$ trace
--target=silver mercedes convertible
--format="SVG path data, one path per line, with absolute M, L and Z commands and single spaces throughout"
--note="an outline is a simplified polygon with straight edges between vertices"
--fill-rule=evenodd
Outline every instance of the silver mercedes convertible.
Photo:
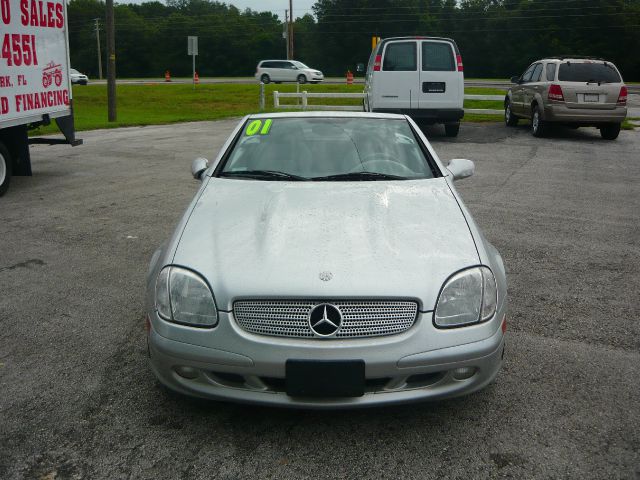
M 194 160 L 191 173 L 203 183 L 170 238 L 152 257 L 147 282 L 147 323 L 150 364 L 159 381 L 177 392 L 206 398 L 305 408 L 341 408 L 440 399 L 471 393 L 491 383 L 502 366 L 507 305 L 505 269 L 499 253 L 484 237 L 454 187 L 454 181 L 473 175 L 473 162 L 455 158 L 445 167 L 419 128 L 406 116 L 385 114 L 318 112 L 252 115 L 242 120 L 212 163 L 202 158 Z

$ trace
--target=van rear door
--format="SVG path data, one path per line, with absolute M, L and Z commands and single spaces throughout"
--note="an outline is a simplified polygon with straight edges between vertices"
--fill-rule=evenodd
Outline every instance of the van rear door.
M 417 89 L 419 78 L 417 55 L 417 42 L 413 40 L 407 41 L 395 41 L 386 43 L 383 54 L 381 70 L 374 74 L 376 78 L 374 83 L 375 95 L 375 109 L 390 110 L 410 109 L 418 107 Z
M 464 83 L 462 71 L 458 71 L 457 58 L 457 53 L 452 43 L 447 41 L 432 39 L 421 41 L 421 61 L 419 83 L 419 109 L 463 109 Z

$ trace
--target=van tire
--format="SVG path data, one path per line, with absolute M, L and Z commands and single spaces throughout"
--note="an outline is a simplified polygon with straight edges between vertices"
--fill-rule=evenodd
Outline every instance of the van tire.
M 0 142 L 0 196 L 4 195 L 4 193 L 8 190 L 12 174 L 12 160 L 9 152 L 5 146 Z
M 507 100 L 505 103 L 505 112 L 504 117 L 506 126 L 512 127 L 517 125 L 519 118 L 513 114 L 512 109 L 511 111 L 510 101 Z
M 539 138 L 545 136 L 547 128 L 546 122 L 542 118 L 542 113 L 539 105 L 535 104 L 532 108 L 531 119 L 531 131 L 534 136 Z
M 263 74 L 260 78 L 261 82 L 265 84 L 269 84 L 270 82 L 270 78 L 268 74 Z
M 608 140 L 614 140 L 618 137 L 621 127 L 621 123 L 614 123 L 610 124 L 605 124 L 600 127 L 600 133 L 603 139 Z
M 444 124 L 445 132 L 446 136 L 449 137 L 455 137 L 458 135 L 460 127 L 460 122 L 457 122 L 453 123 L 448 123 Z
M 305 75 L 301 74 L 297 77 L 297 82 L 300 84 L 305 84 L 307 81 L 307 79 Z

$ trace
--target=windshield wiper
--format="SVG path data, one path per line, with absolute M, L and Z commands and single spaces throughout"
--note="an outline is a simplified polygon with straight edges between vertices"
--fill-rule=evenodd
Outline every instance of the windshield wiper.
M 311 180 L 318 181 L 339 181 L 362 180 L 407 180 L 407 178 L 405 177 L 387 174 L 375 172 L 361 171 L 363 172 L 355 172 L 347 173 L 316 177 L 311 178 Z
M 245 170 L 243 171 L 229 171 L 220 173 L 219 177 L 238 178 L 270 179 L 301 181 L 308 181 L 308 178 L 295 175 L 284 172 L 271 170 Z

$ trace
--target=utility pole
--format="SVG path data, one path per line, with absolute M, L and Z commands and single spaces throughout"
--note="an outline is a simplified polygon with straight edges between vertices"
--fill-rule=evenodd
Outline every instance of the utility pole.
M 283 36 L 286 40 L 286 57 L 289 61 L 291 59 L 290 54 L 290 50 L 289 35 L 288 30 L 289 32 L 289 23 L 288 10 L 285 10 L 285 22 L 283 30 Z
M 95 20 L 94 18 L 95 23 L 97 43 L 98 68 L 99 74 L 99 79 L 102 80 L 103 76 L 102 66 L 101 49 L 100 36 L 100 32 L 99 34 L 100 28 L 99 23 L 100 19 L 96 18 Z
M 289 10 L 289 20 L 290 18 L 289 27 L 290 25 L 289 32 L 289 59 L 294 59 L 294 37 L 293 26 L 294 16 L 292 8 L 292 0 L 289 0 L 290 7 Z
M 112 122 L 116 121 L 116 73 L 115 69 L 116 65 L 115 44 L 114 11 L 113 0 L 106 0 L 106 18 L 107 40 L 107 52 L 108 56 L 107 71 L 107 85 L 108 107 L 108 121 Z

